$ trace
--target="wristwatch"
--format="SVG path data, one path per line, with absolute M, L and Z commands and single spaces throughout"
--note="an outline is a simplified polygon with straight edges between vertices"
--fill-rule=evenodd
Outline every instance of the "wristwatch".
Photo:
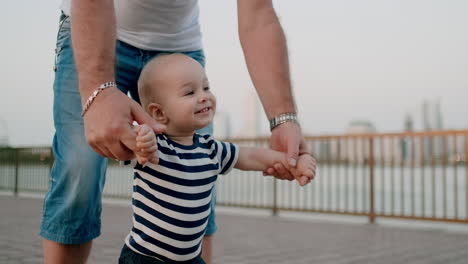
M 271 131 L 278 126 L 284 123 L 289 122 L 293 122 L 297 124 L 299 124 L 298 118 L 296 113 L 283 113 L 274 117 L 269 121 L 270 125 L 270 131 Z

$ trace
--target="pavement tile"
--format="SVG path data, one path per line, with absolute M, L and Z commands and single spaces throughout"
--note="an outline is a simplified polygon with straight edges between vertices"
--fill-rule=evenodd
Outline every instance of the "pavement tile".
M 468 264 L 468 232 L 450 232 L 434 229 L 412 229 L 381 225 L 351 224 L 313 220 L 305 221 L 281 217 L 237 215 L 218 213 L 217 218 L 219 230 L 215 237 L 214 264 L 275 264 L 279 263 L 298 264 L 340 264 L 361 263 L 382 264 L 405 264 L 409 263 L 420 264 Z M 41 239 L 37 235 L 41 218 L 42 199 L 16 198 L 9 196 L 0 196 L 0 206 L 2 210 L 0 221 L 0 264 L 42 263 Z M 125 238 L 131 226 L 131 209 L 129 205 L 124 206 L 104 204 L 102 219 L 102 236 L 95 240 L 89 262 L 91 264 L 101 264 L 116 263 Z

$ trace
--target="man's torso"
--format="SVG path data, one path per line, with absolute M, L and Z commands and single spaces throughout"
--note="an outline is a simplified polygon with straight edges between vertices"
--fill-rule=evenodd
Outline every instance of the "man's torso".
M 192 51 L 202 49 L 201 35 L 199 23 L 199 15 L 198 0 L 114 0 L 117 23 L 117 38 L 122 41 L 141 49 L 148 50 L 175 51 Z M 61 9 L 65 14 L 70 15 L 71 0 L 62 0 Z

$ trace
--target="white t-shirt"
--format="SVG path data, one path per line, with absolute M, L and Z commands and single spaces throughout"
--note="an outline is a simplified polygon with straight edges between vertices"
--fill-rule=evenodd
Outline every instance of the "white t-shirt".
M 193 51 L 202 49 L 201 33 L 199 22 L 199 13 L 198 0 L 114 0 L 117 22 L 117 38 L 122 41 L 138 48 L 146 50 L 177 51 Z M 71 0 L 62 0 L 61 9 L 65 14 L 70 15 Z

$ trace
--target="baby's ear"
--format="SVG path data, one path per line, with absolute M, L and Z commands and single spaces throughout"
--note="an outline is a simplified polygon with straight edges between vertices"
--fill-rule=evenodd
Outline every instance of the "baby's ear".
M 149 112 L 153 119 L 159 123 L 164 124 L 166 124 L 168 120 L 168 119 L 161 106 L 162 105 L 160 105 L 156 103 L 150 103 L 147 107 L 148 112 Z

